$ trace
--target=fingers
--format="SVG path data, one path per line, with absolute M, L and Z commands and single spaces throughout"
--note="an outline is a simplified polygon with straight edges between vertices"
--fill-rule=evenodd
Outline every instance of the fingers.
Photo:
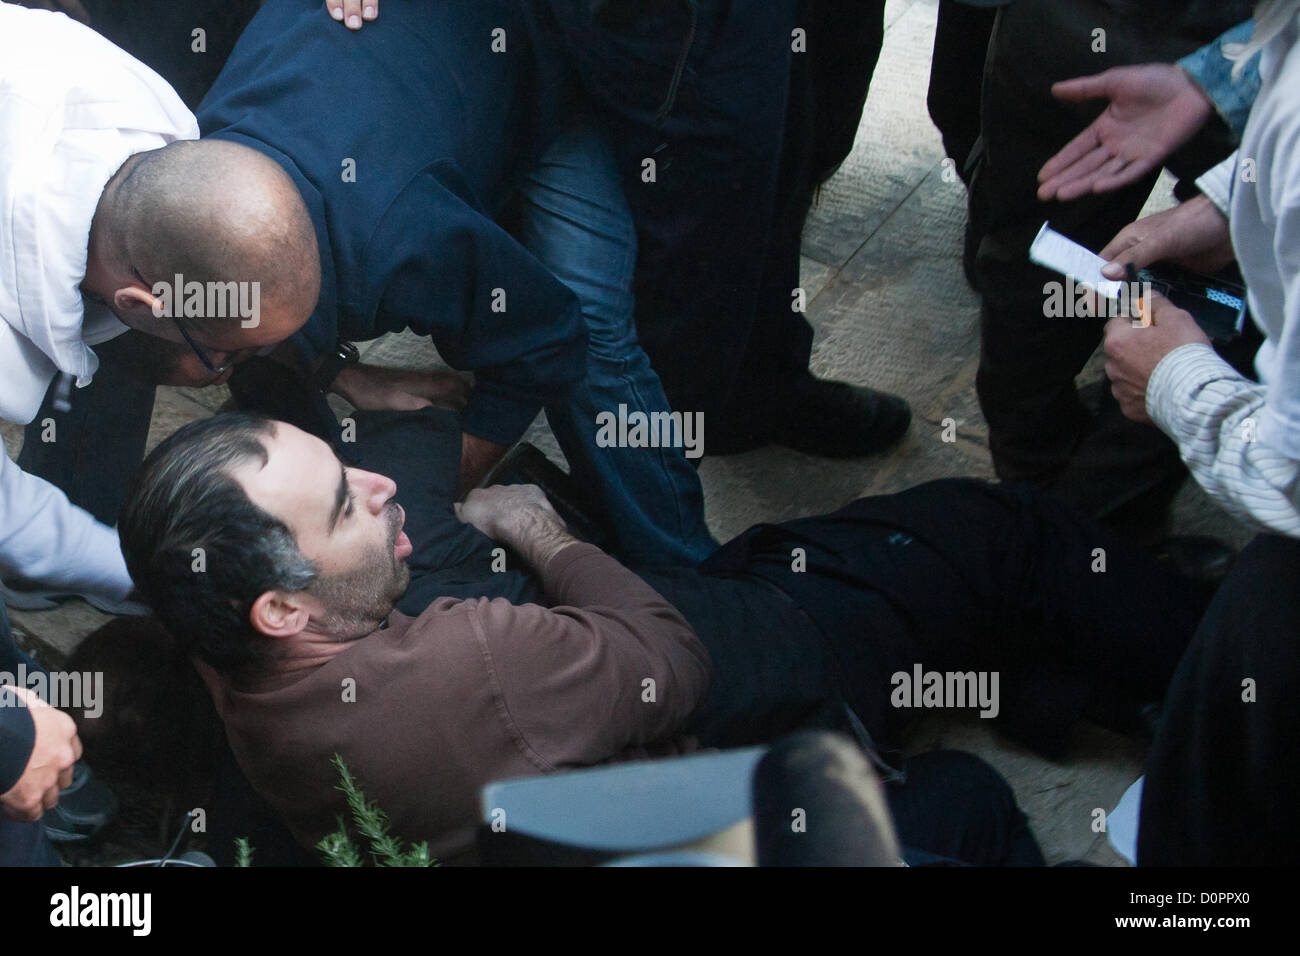
M 331 16 L 337 21 L 343 22 L 347 28 L 354 31 L 361 29 L 363 23 L 375 20 L 378 15 L 378 0 L 327 0 L 327 7 Z
M 1139 270 L 1167 258 L 1170 250 L 1163 234 L 1140 221 L 1124 228 L 1098 255 L 1108 262 L 1103 268 L 1101 273 L 1109 279 L 1120 280 L 1126 278 L 1128 262 Z
M 1144 220 L 1138 220 L 1124 227 L 1097 254 L 1111 263 L 1102 271 L 1106 273 L 1119 257 L 1121 253 L 1131 248 L 1140 242 L 1147 230 L 1144 224 Z M 1112 278 L 1120 278 L 1123 276 L 1108 276 Z
M 1112 94 L 1111 83 L 1111 69 L 1098 74 L 1064 80 L 1053 84 L 1050 91 L 1054 97 L 1069 102 L 1078 102 L 1103 97 L 1108 97 Z
M 1081 159 L 1102 146 L 1095 123 L 1088 126 L 1045 163 L 1038 173 L 1038 180 L 1044 184 L 1059 176 Z
M 1154 169 L 1158 161 L 1150 157 L 1137 157 L 1127 161 L 1127 166 L 1110 173 L 1103 171 L 1092 185 L 1092 192 L 1099 193 L 1114 191 L 1132 184 Z
M 1109 147 L 1100 143 L 1093 149 L 1079 158 L 1067 168 L 1041 185 L 1038 192 L 1039 201 L 1046 201 L 1055 198 L 1061 201 L 1066 201 L 1091 192 L 1097 170 L 1105 168 L 1109 164 L 1114 163 L 1117 157 Z

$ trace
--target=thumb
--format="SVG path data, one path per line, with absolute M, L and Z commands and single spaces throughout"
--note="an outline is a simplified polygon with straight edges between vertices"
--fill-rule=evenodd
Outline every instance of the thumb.
M 1051 86 L 1051 93 L 1055 98 L 1069 102 L 1078 102 L 1098 98 L 1111 96 L 1110 78 L 1111 70 L 1098 74 L 1059 81 Z
M 0 690 L 7 690 L 18 698 L 19 705 L 33 709 L 46 708 L 50 706 L 35 691 L 17 684 L 5 685 Z

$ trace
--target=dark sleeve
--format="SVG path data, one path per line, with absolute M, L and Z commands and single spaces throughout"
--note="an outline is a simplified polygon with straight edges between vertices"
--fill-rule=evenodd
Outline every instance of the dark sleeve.
M 366 274 L 375 274 L 381 284 L 376 318 L 378 327 L 389 329 L 405 327 L 430 336 L 441 357 L 454 368 L 474 372 L 477 381 L 461 420 L 465 432 L 508 445 L 521 436 L 543 405 L 560 398 L 586 374 L 586 327 L 575 295 L 526 250 L 481 211 L 455 165 L 441 161 L 418 173 L 389 207 L 367 247 Z
M 19 703 L 18 698 L 4 687 L 0 687 L 0 794 L 8 792 L 17 782 L 26 768 L 34 745 L 35 727 L 27 708 Z

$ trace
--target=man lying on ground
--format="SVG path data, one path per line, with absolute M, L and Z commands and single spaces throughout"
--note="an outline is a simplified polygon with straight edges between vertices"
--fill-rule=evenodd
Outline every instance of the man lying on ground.
M 135 480 L 120 526 L 127 567 L 163 622 L 200 664 L 238 761 L 253 785 L 308 847 L 333 828 L 343 805 L 329 757 L 339 752 L 405 839 L 425 841 L 444 860 L 472 847 L 479 789 L 491 780 L 714 746 L 740 746 L 808 726 L 848 728 L 866 747 L 894 742 L 915 707 L 972 706 L 1042 753 L 1060 756 L 1085 705 L 1128 714 L 1160 696 L 1206 601 L 1198 587 L 1111 540 L 1092 524 L 1027 489 L 966 480 L 936 481 L 893 496 L 862 499 L 833 514 L 753 527 L 697 566 L 630 570 L 592 545 L 574 539 L 537 488 L 516 485 L 476 491 L 455 506 L 461 429 L 454 413 L 429 410 L 361 416 L 354 461 L 344 466 L 326 443 L 287 424 L 237 414 L 192 423 L 157 447 Z M 961 701 L 903 686 L 916 673 L 969 672 L 991 696 Z M 926 838 L 899 825 L 903 843 L 924 848 Z

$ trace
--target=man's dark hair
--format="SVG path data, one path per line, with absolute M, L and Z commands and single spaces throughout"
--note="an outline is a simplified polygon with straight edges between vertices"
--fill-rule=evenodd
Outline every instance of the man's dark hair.
M 259 416 L 231 413 L 193 422 L 163 441 L 146 459 L 129 488 L 119 527 L 122 551 L 136 587 L 180 645 L 226 675 L 238 676 L 257 671 L 271 656 L 271 639 L 251 627 L 250 612 L 254 601 L 267 590 L 302 591 L 317 578 L 318 568 L 301 554 L 287 525 L 252 502 L 230 471 L 249 461 L 269 461 L 263 438 L 274 433 L 275 422 Z

